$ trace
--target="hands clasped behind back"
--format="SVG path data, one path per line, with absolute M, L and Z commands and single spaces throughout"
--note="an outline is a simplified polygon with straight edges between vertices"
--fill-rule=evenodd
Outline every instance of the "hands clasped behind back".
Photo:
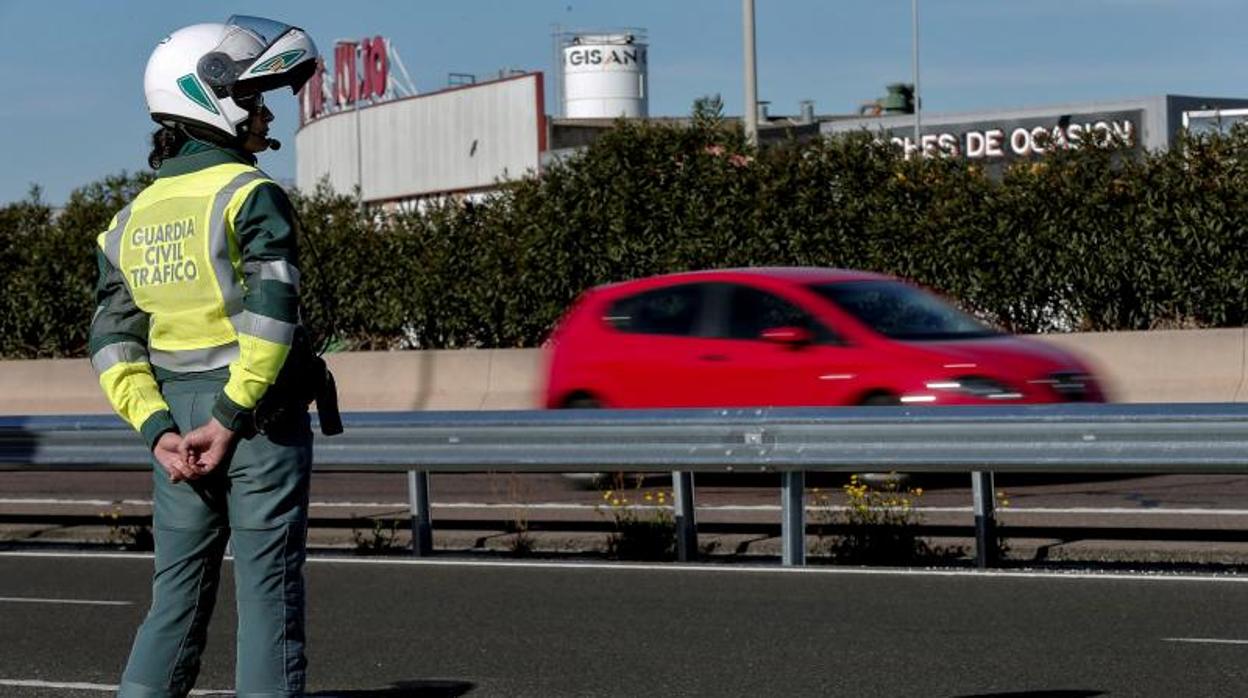
M 153 456 L 165 471 L 171 483 L 176 483 L 195 479 L 200 476 L 188 463 L 179 451 L 183 440 L 181 435 L 170 430 L 161 435 L 153 449 Z
M 228 460 L 236 439 L 236 433 L 223 426 L 215 418 L 185 435 L 170 431 L 162 435 L 153 449 L 153 455 L 165 471 L 172 484 L 197 479 L 210 473 Z

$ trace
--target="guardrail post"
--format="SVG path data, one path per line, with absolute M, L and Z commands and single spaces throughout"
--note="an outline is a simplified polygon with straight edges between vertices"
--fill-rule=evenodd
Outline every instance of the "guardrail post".
M 693 477 L 692 472 L 673 471 L 672 475 L 674 504 L 675 508 L 675 530 L 678 561 L 685 562 L 696 560 L 698 552 L 694 500 Z
M 787 566 L 805 566 L 804 472 L 800 471 L 784 472 L 782 487 L 782 565 Z
M 433 553 L 432 532 L 429 493 L 429 476 L 427 471 L 408 470 L 408 476 L 409 496 L 411 519 L 412 542 L 411 547 L 413 556 L 420 557 L 427 557 Z
M 995 493 L 994 476 L 993 472 L 972 471 L 976 545 L 976 566 L 981 569 L 995 566 L 998 562 L 997 555 L 997 536 L 995 516 Z

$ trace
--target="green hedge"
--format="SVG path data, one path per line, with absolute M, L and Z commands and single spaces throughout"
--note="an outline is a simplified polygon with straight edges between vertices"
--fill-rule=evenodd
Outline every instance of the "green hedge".
M 34 187 L 26 200 L 0 207 L 0 359 L 82 356 L 86 354 L 88 326 L 94 310 L 94 288 L 96 275 L 95 238 L 107 225 L 113 215 L 151 181 L 151 174 L 128 175 L 122 174 L 83 187 L 73 192 L 63 209 L 55 215 L 51 207 L 42 201 L 39 188 Z
M 1014 164 L 999 176 L 989 176 L 974 163 L 952 159 L 905 161 L 890 147 L 864 134 L 750 150 L 739 132 L 702 112 L 690 127 L 622 123 L 583 153 L 534 177 L 508 184 L 495 196 L 474 205 L 445 203 L 403 213 L 359 212 L 353 199 L 321 189 L 295 196 L 301 217 L 305 318 L 324 339 L 341 348 L 536 347 L 578 292 L 597 284 L 676 270 L 763 265 L 813 265 L 871 269 L 906 277 L 948 294 L 987 319 L 1015 332 L 1242 326 L 1248 313 L 1248 132 L 1186 140 L 1173 150 L 1131 159 L 1109 150 L 1083 149 Z M 0 209 L 0 269 L 6 278 L 0 333 L 0 356 L 82 356 L 92 305 L 93 239 L 114 211 L 150 179 L 142 175 L 113 177 L 77 191 L 57 216 L 35 195 Z

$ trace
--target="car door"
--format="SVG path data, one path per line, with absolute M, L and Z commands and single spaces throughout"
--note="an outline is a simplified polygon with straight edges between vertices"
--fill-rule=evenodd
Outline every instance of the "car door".
M 697 380 L 705 385 L 712 404 L 720 406 L 810 406 L 854 404 L 863 384 L 863 373 L 876 362 L 804 308 L 797 299 L 785 297 L 776 292 L 744 284 L 718 284 L 713 297 L 709 331 L 713 349 L 700 355 Z M 798 343 L 764 339 L 763 332 L 778 328 L 798 328 L 806 331 L 809 341 Z
M 601 369 L 610 382 L 609 393 L 613 396 L 612 405 L 620 407 L 681 407 L 707 404 L 695 372 L 700 357 L 708 352 L 706 305 L 708 283 L 684 283 L 644 291 L 621 298 L 608 305 L 604 319 L 612 330 L 609 339 L 599 352 L 602 357 Z

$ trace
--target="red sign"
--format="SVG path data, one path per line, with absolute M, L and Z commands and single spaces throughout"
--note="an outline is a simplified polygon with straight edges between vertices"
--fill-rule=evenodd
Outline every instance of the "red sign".
M 375 100 L 385 97 L 388 80 L 388 55 L 386 41 L 382 36 L 362 39 L 359 43 L 346 41 L 337 43 L 334 50 L 334 92 L 327 106 L 324 91 L 324 77 L 326 70 L 323 60 L 318 59 L 316 71 L 300 93 L 300 123 L 318 118 L 327 112 L 337 111 L 360 100 Z
M 363 79 L 361 83 L 360 98 L 370 99 L 383 97 L 386 91 L 388 76 L 388 58 L 385 39 L 378 36 L 371 39 L 366 39 L 362 42 L 359 54 L 363 61 Z
M 334 101 L 337 106 L 342 106 L 353 103 L 357 100 L 358 86 L 356 78 L 356 62 L 357 44 L 350 42 L 339 42 L 335 47 L 335 63 L 334 80 L 335 90 Z

